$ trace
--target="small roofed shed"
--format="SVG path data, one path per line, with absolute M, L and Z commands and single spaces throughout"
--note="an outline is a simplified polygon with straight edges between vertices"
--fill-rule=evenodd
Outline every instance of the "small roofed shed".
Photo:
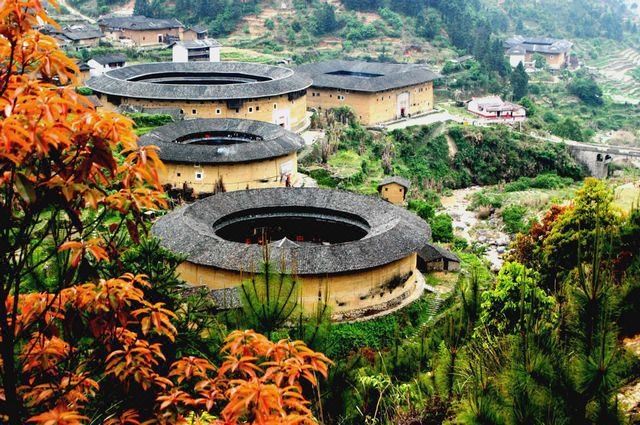
M 311 188 L 281 188 L 230 192 L 214 195 L 172 212 L 161 218 L 153 225 L 152 232 L 168 249 L 186 256 L 186 260 L 179 268 L 180 276 L 193 285 L 206 285 L 214 290 L 238 287 L 246 276 L 257 270 L 263 258 L 263 243 L 270 243 L 269 253 L 274 264 L 286 263 L 286 271 L 297 273 L 301 281 L 300 298 L 304 309 L 311 310 L 326 297 L 336 320 L 349 319 L 387 312 L 416 298 L 423 291 L 424 279 L 417 269 L 417 252 L 431 239 L 430 227 L 415 214 L 375 198 L 338 190 Z
M 427 243 L 418 252 L 418 268 L 421 272 L 446 271 L 460 271 L 460 258 L 450 251 L 443 248 L 435 244 Z
M 381 198 L 394 204 L 399 205 L 403 204 L 406 199 L 407 193 L 410 187 L 410 183 L 407 179 L 397 176 L 384 178 L 377 186 L 378 193 L 380 194 Z
M 166 164 L 160 176 L 163 183 L 174 188 L 181 188 L 186 185 L 200 195 L 223 190 L 230 191 L 247 189 L 292 186 L 297 180 L 297 153 L 304 145 L 304 140 L 299 136 L 276 125 L 259 121 L 234 119 L 197 119 L 179 121 L 156 128 L 139 139 L 141 145 L 158 145 L 160 159 Z

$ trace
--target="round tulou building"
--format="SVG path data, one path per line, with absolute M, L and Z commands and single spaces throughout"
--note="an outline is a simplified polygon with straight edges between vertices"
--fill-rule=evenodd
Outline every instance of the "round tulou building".
M 269 254 L 274 264 L 286 263 L 286 269 L 296 274 L 302 282 L 300 297 L 304 309 L 312 310 L 320 300 L 327 299 L 335 320 L 348 320 L 387 312 L 394 308 L 405 305 L 419 296 L 424 288 L 424 280 L 417 268 L 417 253 L 430 239 L 430 229 L 424 221 L 414 214 L 379 199 L 338 190 L 311 188 L 273 188 L 222 193 L 203 199 L 160 218 L 154 225 L 152 231 L 168 249 L 186 256 L 186 261 L 178 268 L 182 278 L 190 284 L 207 286 L 217 291 L 240 286 L 244 276 L 256 270 L 263 259 L 265 242 L 269 244 Z
M 302 130 L 306 125 L 306 89 L 312 84 L 310 79 L 287 68 L 260 64 L 235 62 L 192 62 L 180 63 L 165 62 L 134 65 L 111 70 L 102 75 L 91 78 L 86 85 L 94 91 L 105 109 L 114 110 L 120 106 L 148 108 L 168 108 L 179 109 L 185 118 L 239 118 L 269 122 L 293 131 Z
M 196 119 L 176 122 L 157 128 L 139 139 L 139 145 L 156 145 L 159 149 L 159 155 L 165 166 L 160 175 L 162 183 L 173 188 L 189 187 L 197 194 L 246 189 L 292 186 L 297 183 L 297 152 L 305 144 L 301 137 L 277 125 L 253 120 L 229 119 Z

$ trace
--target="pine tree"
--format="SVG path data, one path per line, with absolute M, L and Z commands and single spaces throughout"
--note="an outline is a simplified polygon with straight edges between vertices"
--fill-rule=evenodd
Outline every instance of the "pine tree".
M 513 93 L 513 98 L 515 101 L 519 100 L 524 97 L 528 94 L 528 84 L 529 78 L 522 62 L 520 62 L 514 71 L 511 75 L 511 82 Z

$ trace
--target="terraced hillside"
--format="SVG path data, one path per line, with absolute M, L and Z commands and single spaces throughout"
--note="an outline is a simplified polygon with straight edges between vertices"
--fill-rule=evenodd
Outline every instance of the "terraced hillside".
M 640 51 L 633 48 L 622 48 L 617 50 L 613 50 L 600 56 L 597 60 L 590 63 L 597 71 L 605 94 L 610 95 L 613 100 L 619 102 L 640 103 L 640 81 L 632 76 L 631 72 L 636 69 L 640 68 Z

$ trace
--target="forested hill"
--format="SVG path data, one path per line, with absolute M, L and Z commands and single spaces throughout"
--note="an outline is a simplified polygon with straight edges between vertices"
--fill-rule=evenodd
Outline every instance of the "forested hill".
M 316 36 L 330 33 L 338 38 L 345 37 L 348 33 L 339 30 L 349 25 L 348 16 L 353 11 L 368 11 L 373 12 L 388 11 L 401 17 L 403 30 L 412 32 L 425 39 L 431 40 L 438 36 L 446 37 L 453 46 L 464 49 L 472 49 L 475 42 L 488 33 L 521 33 L 542 34 L 558 37 L 601 37 L 621 39 L 625 30 L 636 31 L 632 17 L 637 16 L 626 8 L 624 0 L 545 0 L 523 1 L 485 0 L 322 0 L 169 0 L 135 0 L 135 12 L 154 17 L 175 17 L 187 24 L 203 24 L 209 27 L 211 34 L 219 37 L 236 30 L 244 16 L 259 14 L 265 7 L 278 9 L 283 5 L 292 6 L 295 11 L 296 33 L 303 29 Z M 114 5 L 126 3 L 126 0 L 71 0 L 83 10 L 96 15 L 109 12 Z

